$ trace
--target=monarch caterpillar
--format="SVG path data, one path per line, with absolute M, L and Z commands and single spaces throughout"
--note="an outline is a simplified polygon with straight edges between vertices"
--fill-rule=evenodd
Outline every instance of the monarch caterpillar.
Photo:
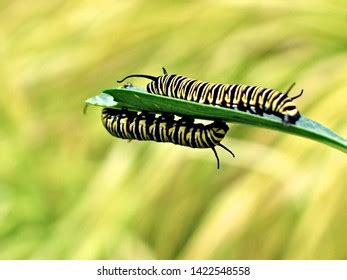
M 194 123 L 194 119 L 185 117 L 175 120 L 174 116 L 169 114 L 165 114 L 157 116 L 153 113 L 143 112 L 138 113 L 122 109 L 104 108 L 102 111 L 102 122 L 107 131 L 113 136 L 125 139 L 147 140 L 159 142 L 168 142 L 179 145 L 195 148 L 211 148 L 215 155 L 217 162 L 217 168 L 219 168 L 219 158 L 214 146 L 220 146 L 229 152 L 235 157 L 232 151 L 220 143 L 225 136 L 229 128 L 225 122 L 217 121 L 207 125 L 199 123 Z
M 205 104 L 218 105 L 222 107 L 230 108 L 248 112 L 262 116 L 263 113 L 272 114 L 281 118 L 284 124 L 294 124 L 300 118 L 300 114 L 293 100 L 301 96 L 303 92 L 303 89 L 297 96 L 291 97 L 287 96 L 295 83 L 291 85 L 285 93 L 273 89 L 254 86 L 234 84 L 224 84 L 210 83 L 192 79 L 180 75 L 172 74 L 168 74 L 165 68 L 163 68 L 163 75 L 157 77 L 143 74 L 137 74 L 129 75 L 117 82 L 121 83 L 125 80 L 132 77 L 140 77 L 152 80 L 152 82 L 148 83 L 146 88 L 149 93 L 172 97 Z

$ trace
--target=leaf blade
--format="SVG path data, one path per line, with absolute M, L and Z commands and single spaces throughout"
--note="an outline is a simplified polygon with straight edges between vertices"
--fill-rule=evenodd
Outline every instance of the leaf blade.
M 108 89 L 104 90 L 102 94 L 88 99 L 85 103 L 103 107 L 116 107 L 120 108 L 125 107 L 130 109 L 139 111 L 144 110 L 156 113 L 170 112 L 175 114 L 191 116 L 195 118 L 211 120 L 216 119 L 223 120 L 227 122 L 241 123 L 275 130 L 303 137 L 320 142 L 347 153 L 347 140 L 337 134 L 328 128 L 302 115 L 295 125 L 284 125 L 280 119 L 274 116 L 265 114 L 261 116 L 249 113 L 217 106 L 213 106 L 174 98 L 151 94 L 140 88 L 132 87 L 130 88 L 122 88 Z M 114 97 L 111 100 L 110 96 Z

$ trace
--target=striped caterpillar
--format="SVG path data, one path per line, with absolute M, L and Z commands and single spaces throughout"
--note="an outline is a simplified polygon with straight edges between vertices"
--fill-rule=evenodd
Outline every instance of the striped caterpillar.
M 220 143 L 223 139 L 229 129 L 225 122 L 217 121 L 207 125 L 199 123 L 194 123 L 194 119 L 185 117 L 175 120 L 173 115 L 165 114 L 157 116 L 154 114 L 146 112 L 140 112 L 140 113 L 129 111 L 125 109 L 104 108 L 102 111 L 102 122 L 107 131 L 113 136 L 125 139 L 129 139 L 144 140 L 160 142 L 166 142 L 193 148 L 209 148 L 213 151 L 217 161 L 217 168 L 219 168 L 219 159 L 216 151 L 215 146 L 220 146 L 229 152 L 234 156 L 233 152 Z
M 254 86 L 234 84 L 226 84 L 210 83 L 192 79 L 180 75 L 170 74 L 163 67 L 163 75 L 157 77 L 143 74 L 135 74 L 127 76 L 123 79 L 117 82 L 121 83 L 125 80 L 132 77 L 140 77 L 153 80 L 147 84 L 146 88 L 149 93 L 181 99 L 211 105 L 216 105 L 227 108 L 245 111 L 262 116 L 264 113 L 274 115 L 281 118 L 284 124 L 294 124 L 300 118 L 300 114 L 294 102 L 293 101 L 302 95 L 303 90 L 296 96 L 290 98 L 288 94 L 294 85 L 293 83 L 285 93 L 273 89 Z

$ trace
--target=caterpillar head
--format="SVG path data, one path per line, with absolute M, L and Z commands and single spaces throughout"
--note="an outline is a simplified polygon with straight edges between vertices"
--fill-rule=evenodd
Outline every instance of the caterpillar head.
M 283 120 L 284 124 L 288 125 L 291 124 L 295 124 L 297 120 L 302 116 L 300 114 L 297 109 L 296 112 L 293 113 L 293 112 L 285 114 L 283 118 Z
M 296 122 L 300 117 L 301 116 L 295 104 L 291 101 L 289 103 L 288 101 L 282 109 L 283 115 L 282 119 L 283 119 L 284 124 L 288 125 L 291 124 L 295 124 Z
M 228 125 L 224 122 L 220 121 L 214 121 L 214 122 L 208 125 L 211 130 L 218 139 L 222 140 L 228 131 L 229 129 Z

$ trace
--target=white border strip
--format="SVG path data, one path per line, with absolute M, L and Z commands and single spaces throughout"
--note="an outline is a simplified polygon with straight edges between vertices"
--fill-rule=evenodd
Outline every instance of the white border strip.
M 251 279 L 282 280 L 313 279 L 317 280 L 322 279 L 347 279 L 347 261 L 233 261 L 157 261 L 154 260 L 150 261 L 0 261 L 0 279 L 29 279 L 42 280 L 81 279 L 85 280 L 94 279 L 102 280 L 129 279 L 197 279 Z

